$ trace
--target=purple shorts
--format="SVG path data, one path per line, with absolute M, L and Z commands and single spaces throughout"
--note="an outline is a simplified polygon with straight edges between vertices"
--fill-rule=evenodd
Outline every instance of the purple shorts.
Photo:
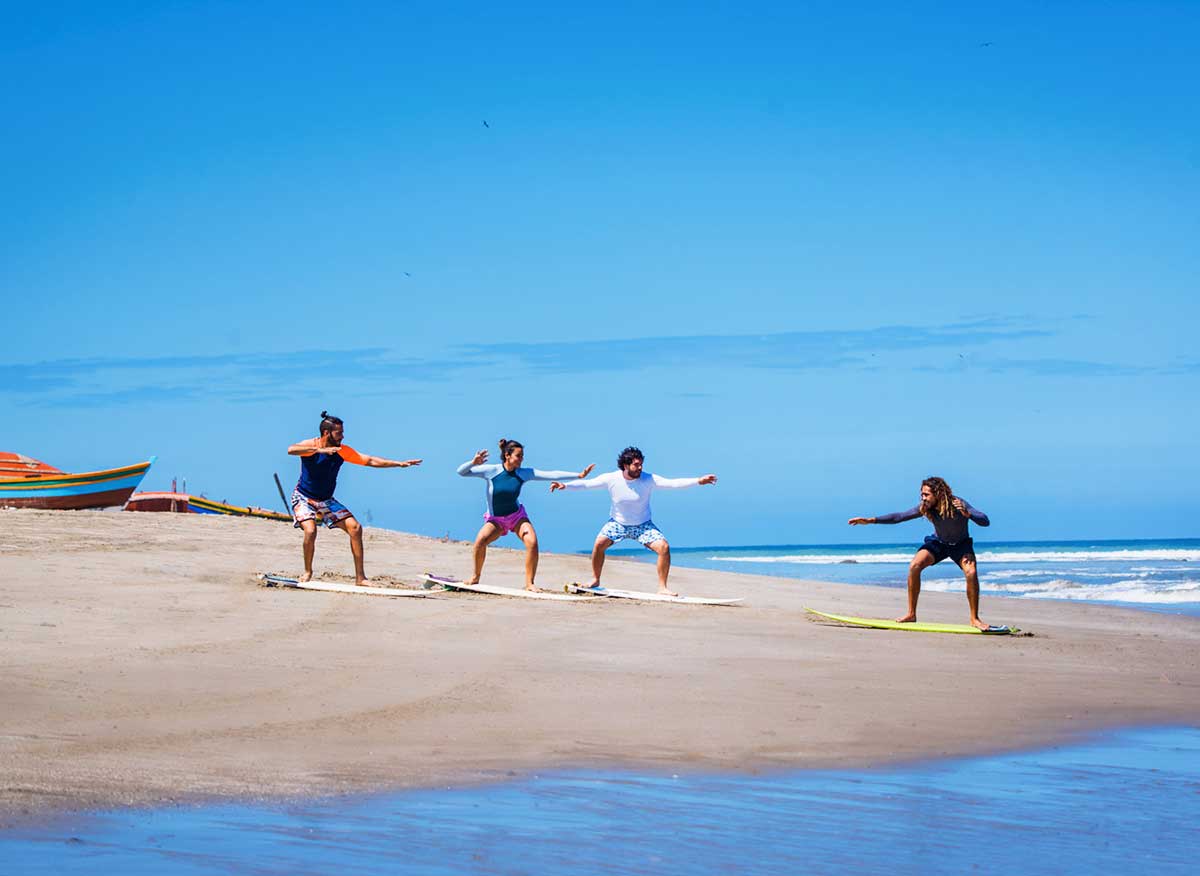
M 484 515 L 486 523 L 490 523 L 498 527 L 501 531 L 501 536 L 507 535 L 508 533 L 512 532 L 519 526 L 521 522 L 529 520 L 524 506 L 520 505 L 517 511 L 505 516 L 496 516 Z

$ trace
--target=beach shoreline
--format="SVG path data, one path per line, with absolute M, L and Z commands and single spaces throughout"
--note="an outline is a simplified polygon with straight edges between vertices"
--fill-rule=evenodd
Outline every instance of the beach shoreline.
M 1096 605 L 985 598 L 982 617 L 1034 632 L 1034 637 L 1009 639 L 856 630 L 810 621 L 803 608 L 890 618 L 900 609 L 897 590 L 676 567 L 671 585 L 689 595 L 746 597 L 744 606 L 715 608 L 598 600 L 580 605 L 455 594 L 417 600 L 275 590 L 257 585 L 254 572 L 298 572 L 301 540 L 293 528 L 271 521 L 195 515 L 0 511 L 0 663 L 5 669 L 0 727 L 0 825 L 67 812 L 225 799 L 254 801 L 484 782 L 562 768 L 761 771 L 878 766 L 1046 746 L 1121 727 L 1200 723 L 1200 620 Z M 462 575 L 470 563 L 469 544 L 368 528 L 366 569 L 383 583 L 417 587 L 426 571 Z M 588 574 L 587 556 L 543 554 L 538 581 L 548 590 Z M 316 569 L 346 581 L 352 567 L 344 534 L 320 533 Z M 484 575 L 491 582 L 520 587 L 523 552 L 492 548 Z M 922 619 L 962 623 L 966 612 L 962 594 L 930 593 L 922 597 Z M 615 559 L 605 570 L 609 585 L 654 590 L 654 567 Z

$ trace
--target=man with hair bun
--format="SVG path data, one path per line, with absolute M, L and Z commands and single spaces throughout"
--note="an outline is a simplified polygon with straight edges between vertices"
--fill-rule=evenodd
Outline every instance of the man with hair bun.
M 615 543 L 624 539 L 633 539 L 658 555 L 657 568 L 660 595 L 678 596 L 667 587 L 670 565 L 669 543 L 651 519 L 650 498 L 655 488 L 676 489 L 717 483 L 717 475 L 709 474 L 699 477 L 670 479 L 643 471 L 644 455 L 637 447 L 629 446 L 621 452 L 617 460 L 618 470 L 604 474 L 590 480 L 579 479 L 563 483 L 551 483 L 550 491 L 607 488 L 611 499 L 610 519 L 599 531 L 592 552 L 593 579 L 588 588 L 599 589 L 606 551 Z
M 459 466 L 457 472 L 460 476 L 483 478 L 487 483 L 486 507 L 483 524 L 476 537 L 473 547 L 473 574 L 465 583 L 472 585 L 480 583 L 488 545 L 512 531 L 526 545 L 525 589 L 532 591 L 537 589 L 535 582 L 539 553 L 536 531 L 518 497 L 525 482 L 538 480 L 549 481 L 576 476 L 576 472 L 551 470 L 547 471 L 523 467 L 524 449 L 520 442 L 502 437 L 498 442 L 502 463 L 486 465 L 488 450 L 479 450 L 472 458 Z M 577 477 L 585 478 L 595 466 L 590 463 Z
M 910 564 L 907 581 L 908 612 L 895 620 L 901 623 L 916 623 L 922 571 L 948 558 L 952 559 L 964 573 L 971 625 L 984 631 L 990 627 L 979 618 L 979 583 L 976 558 L 968 526 L 969 521 L 985 527 L 991 525 L 987 514 L 974 508 L 965 500 L 954 495 L 947 483 L 941 477 L 929 477 L 922 481 L 919 504 L 911 509 L 870 518 L 855 517 L 848 520 L 848 525 L 894 524 L 925 516 L 934 526 L 934 534 L 926 537 Z
M 300 477 L 291 497 L 294 526 L 303 530 L 304 572 L 299 581 L 308 581 L 312 579 L 317 525 L 322 522 L 328 528 L 339 528 L 349 534 L 357 584 L 362 585 L 369 583 L 364 570 L 363 532 L 362 527 L 347 508 L 334 498 L 338 472 L 344 462 L 371 467 L 402 468 L 421 464 L 421 459 L 398 461 L 359 453 L 343 442 L 344 426 L 342 419 L 322 411 L 318 437 L 304 440 L 290 446 L 287 454 L 300 457 L 301 468 Z

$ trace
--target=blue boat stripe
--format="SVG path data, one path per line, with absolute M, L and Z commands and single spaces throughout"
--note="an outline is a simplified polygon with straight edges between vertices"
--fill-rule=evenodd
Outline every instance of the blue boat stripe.
M 118 479 L 101 481 L 49 489 L 6 489 L 0 493 L 0 503 L 6 500 L 17 499 L 28 499 L 49 497 L 83 495 L 107 492 L 124 488 L 135 488 L 145 475 L 145 471 L 132 474 Z

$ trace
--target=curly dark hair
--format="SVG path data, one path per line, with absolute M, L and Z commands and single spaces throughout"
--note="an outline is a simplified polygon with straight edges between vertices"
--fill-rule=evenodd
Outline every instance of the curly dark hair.
M 629 446 L 624 449 L 617 458 L 617 464 L 619 469 L 623 471 L 631 464 L 634 459 L 642 460 L 644 463 L 644 455 L 640 449 L 634 446 Z

